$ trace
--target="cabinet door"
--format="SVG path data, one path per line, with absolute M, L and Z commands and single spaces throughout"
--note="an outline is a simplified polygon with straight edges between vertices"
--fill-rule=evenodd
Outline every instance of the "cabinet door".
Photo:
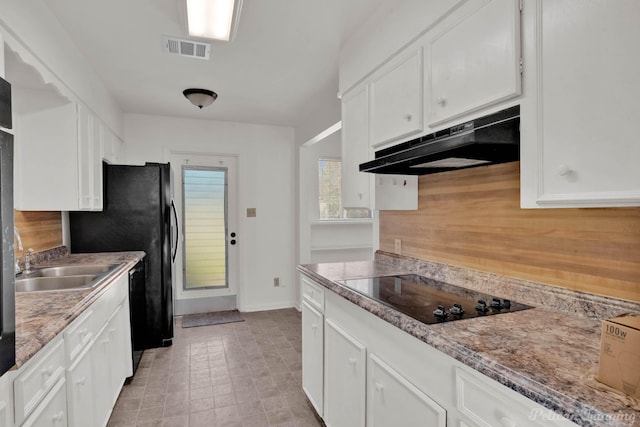
M 127 375 L 127 363 L 131 358 L 131 352 L 129 347 L 128 355 L 126 349 L 126 341 L 127 337 L 125 333 L 125 328 L 129 326 L 129 322 L 125 326 L 125 318 L 126 312 L 123 308 L 123 304 L 119 305 L 108 324 L 107 329 L 110 345 L 109 349 L 111 362 L 110 371 L 110 402 L 115 403 L 121 388 Z
M 521 203 L 523 207 L 595 207 L 640 206 L 640 145 L 638 141 L 637 120 L 640 115 L 640 61 L 637 54 L 640 29 L 637 18 L 640 14 L 640 2 L 633 0 L 606 2 L 571 0 L 559 2 L 541 0 L 524 3 L 526 71 L 526 99 L 522 106 L 521 125 Z
M 317 412 L 321 417 L 323 414 L 324 349 L 324 322 L 323 315 L 310 306 L 306 299 L 302 304 L 302 388 Z
M 92 157 L 93 119 L 88 110 L 83 106 L 78 104 L 77 109 L 78 131 L 78 177 L 79 199 L 79 208 L 82 210 L 87 210 L 91 208 L 92 204 L 92 198 L 93 164 Z
M 94 413 L 94 421 L 93 425 L 100 426 L 106 425 L 112 407 L 111 392 L 111 372 L 112 362 L 110 359 L 110 353 L 109 349 L 111 345 L 109 337 L 108 323 L 98 334 L 96 339 L 91 349 L 91 361 L 93 377 Z
M 67 420 L 67 407 L 65 385 L 65 379 L 61 378 L 38 406 L 34 412 L 25 422 L 22 426 L 25 427 L 65 427 L 68 425 Z
M 370 120 L 371 138 L 370 143 L 373 147 L 422 131 L 423 127 L 423 83 L 422 46 L 403 53 L 384 67 L 381 71 L 372 81 L 370 86 L 371 100 Z
M 375 355 L 369 356 L 367 386 L 367 427 L 382 426 L 417 426 L 446 427 L 446 411 L 430 398 Z
M 103 179 L 102 170 L 102 162 L 104 150 L 104 130 L 105 126 L 94 115 L 93 119 L 91 145 L 92 149 L 91 156 L 91 172 L 92 176 L 91 181 L 91 210 L 102 210 L 103 206 L 102 195 L 102 183 Z
M 90 347 L 87 347 L 84 351 L 68 369 L 66 376 L 67 381 L 68 417 L 69 426 L 74 427 L 81 427 L 93 425 L 94 417 L 93 381 L 92 378 L 93 373 L 91 362 Z
M 326 319 L 325 330 L 325 403 L 324 420 L 330 427 L 356 427 L 365 425 L 366 371 L 366 348 L 334 322 Z
M 436 125 L 516 96 L 521 93 L 520 52 L 520 9 L 518 0 L 473 0 L 463 6 L 463 17 L 458 13 L 443 24 L 443 31 L 429 42 L 430 60 L 430 76 L 428 89 L 429 103 L 429 124 Z
M 368 94 L 366 85 L 344 96 L 342 100 L 342 188 L 343 206 L 347 208 L 371 208 L 370 188 L 371 174 L 359 172 L 359 164 L 370 160 L 370 156 L 368 132 Z

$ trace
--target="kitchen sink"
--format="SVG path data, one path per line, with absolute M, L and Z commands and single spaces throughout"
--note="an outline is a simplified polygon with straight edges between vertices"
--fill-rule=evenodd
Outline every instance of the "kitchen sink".
M 98 275 L 84 274 L 82 275 L 52 277 L 34 277 L 20 278 L 15 281 L 16 292 L 52 291 L 60 290 L 83 289 L 81 290 L 88 289 L 99 283 L 96 279 Z
M 35 270 L 36 276 L 45 277 L 76 276 L 79 275 L 95 275 L 108 272 L 119 264 L 96 264 L 94 265 L 69 265 L 46 267 Z
M 16 278 L 15 284 L 16 292 L 28 292 L 47 291 L 70 290 L 86 290 L 98 285 L 107 274 L 121 264 L 75 264 L 73 265 L 61 265 L 44 267 L 36 269 Z

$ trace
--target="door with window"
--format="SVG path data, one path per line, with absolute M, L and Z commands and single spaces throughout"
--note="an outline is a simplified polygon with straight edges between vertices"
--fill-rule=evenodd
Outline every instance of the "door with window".
M 235 299 L 228 299 L 237 295 L 237 249 L 239 238 L 237 230 L 236 187 L 236 158 L 232 156 L 220 156 L 192 153 L 171 153 L 171 163 L 174 174 L 174 198 L 178 214 L 179 234 L 179 242 L 175 265 L 176 277 L 176 305 L 180 314 L 235 308 Z

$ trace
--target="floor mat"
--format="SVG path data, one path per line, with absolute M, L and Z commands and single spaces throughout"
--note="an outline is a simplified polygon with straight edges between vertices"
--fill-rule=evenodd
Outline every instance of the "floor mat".
M 184 315 L 182 319 L 182 327 L 186 328 L 220 324 L 238 322 L 244 321 L 244 319 L 238 310 L 233 310 L 231 311 L 225 311 L 205 313 L 188 315 Z

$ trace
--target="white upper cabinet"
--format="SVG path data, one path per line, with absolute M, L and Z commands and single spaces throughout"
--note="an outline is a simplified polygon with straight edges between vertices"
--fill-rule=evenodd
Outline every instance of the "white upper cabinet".
M 521 113 L 521 207 L 595 207 L 640 206 L 640 145 L 637 134 L 637 123 L 640 116 L 640 58 L 638 54 L 640 3 L 636 0 L 619 0 L 612 2 L 573 0 L 526 1 L 524 10 L 525 64 L 525 93 Z
M 113 162 L 121 162 L 124 150 L 122 142 L 92 111 L 76 98 L 73 92 L 50 72 L 45 65 L 17 43 L 13 42 L 5 50 L 6 78 L 12 85 L 15 143 L 15 207 L 19 210 L 52 210 L 57 211 L 102 210 L 102 159 L 106 158 Z
M 423 63 L 422 46 L 410 48 L 381 68 L 372 78 L 370 85 L 370 143 L 373 147 L 423 131 Z
M 372 204 L 371 195 L 371 174 L 359 172 L 359 164 L 370 160 L 369 138 L 368 91 L 366 86 L 362 86 L 345 95 L 342 99 L 342 186 L 343 207 L 348 208 L 371 208 Z
M 469 113 L 488 107 L 517 96 L 521 93 L 520 50 L 520 4 L 518 0 L 470 0 L 456 13 L 446 20 L 432 32 L 427 34 L 428 67 L 430 71 L 426 93 L 428 100 L 427 122 L 433 127 Z

